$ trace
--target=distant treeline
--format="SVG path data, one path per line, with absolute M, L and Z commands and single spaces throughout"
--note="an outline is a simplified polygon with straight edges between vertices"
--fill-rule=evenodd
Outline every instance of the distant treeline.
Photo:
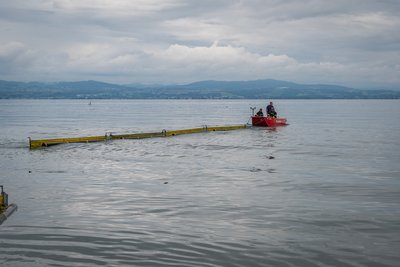
M 52 83 L 34 82 L 26 82 L 0 81 L 0 99 L 267 99 L 377 99 L 400 99 L 400 91 L 382 90 L 363 90 L 334 85 L 310 85 L 267 79 L 269 80 L 241 81 L 204 81 L 183 85 L 159 85 L 147 86 L 138 84 L 132 85 L 122 85 L 106 83 L 95 81 L 63 82 Z

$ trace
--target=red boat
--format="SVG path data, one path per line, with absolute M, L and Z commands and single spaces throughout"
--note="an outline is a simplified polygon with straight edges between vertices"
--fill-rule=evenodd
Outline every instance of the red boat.
M 252 124 L 253 126 L 266 127 L 270 127 L 283 126 L 287 125 L 287 120 L 284 118 L 267 117 L 259 116 L 252 116 Z

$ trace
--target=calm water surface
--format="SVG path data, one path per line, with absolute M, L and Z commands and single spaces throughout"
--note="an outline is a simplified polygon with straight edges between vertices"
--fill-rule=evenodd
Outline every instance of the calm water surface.
M 399 266 L 400 255 L 400 101 L 319 101 L 274 101 L 278 112 L 289 119 L 290 126 L 274 129 L 254 129 L 186 135 L 167 138 L 116 141 L 87 144 L 67 144 L 34 151 L 29 151 L 27 137 L 46 138 L 101 135 L 107 132 L 126 133 L 167 130 L 213 125 L 245 124 L 249 118 L 250 106 L 265 107 L 266 103 L 258 100 L 220 101 L 162 101 L 94 100 L 90 106 L 87 101 L 73 100 L 0 100 L 0 182 L 9 194 L 10 201 L 18 204 L 19 210 L 0 226 L 0 266 L 336 266 Z

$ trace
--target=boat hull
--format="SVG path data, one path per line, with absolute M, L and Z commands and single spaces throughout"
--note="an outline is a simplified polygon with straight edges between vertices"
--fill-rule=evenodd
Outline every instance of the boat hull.
M 252 116 L 252 124 L 253 126 L 262 127 L 270 127 L 283 126 L 287 125 L 287 120 L 284 118 L 265 117 L 261 116 Z

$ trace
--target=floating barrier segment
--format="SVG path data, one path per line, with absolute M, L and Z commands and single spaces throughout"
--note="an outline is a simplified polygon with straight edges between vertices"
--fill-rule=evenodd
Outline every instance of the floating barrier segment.
M 127 139 L 139 139 L 150 138 L 159 137 L 163 137 L 165 136 L 164 132 L 152 132 L 148 133 L 144 133 L 126 134 L 122 134 L 118 135 L 110 134 L 108 139 L 106 140 L 110 140 Z
M 46 147 L 59 144 L 66 143 L 86 143 L 93 142 L 106 141 L 108 137 L 106 135 L 104 136 L 98 136 L 86 137 L 66 138 L 50 139 L 36 140 L 32 140 L 29 136 L 29 141 L 30 149 L 33 149 L 42 147 Z
M 160 132 L 138 133 L 130 134 L 118 134 L 116 135 L 111 133 L 100 136 L 83 137 L 67 138 L 48 139 L 34 140 L 29 137 L 29 145 L 30 149 L 35 149 L 59 144 L 70 143 L 85 143 L 105 141 L 111 140 L 132 139 L 139 139 L 159 137 L 167 137 L 185 134 L 197 133 L 215 131 L 226 131 L 243 129 L 249 126 L 245 125 L 221 126 L 205 126 L 200 128 L 196 128 L 177 130 L 170 130 L 172 131 L 163 130 Z

